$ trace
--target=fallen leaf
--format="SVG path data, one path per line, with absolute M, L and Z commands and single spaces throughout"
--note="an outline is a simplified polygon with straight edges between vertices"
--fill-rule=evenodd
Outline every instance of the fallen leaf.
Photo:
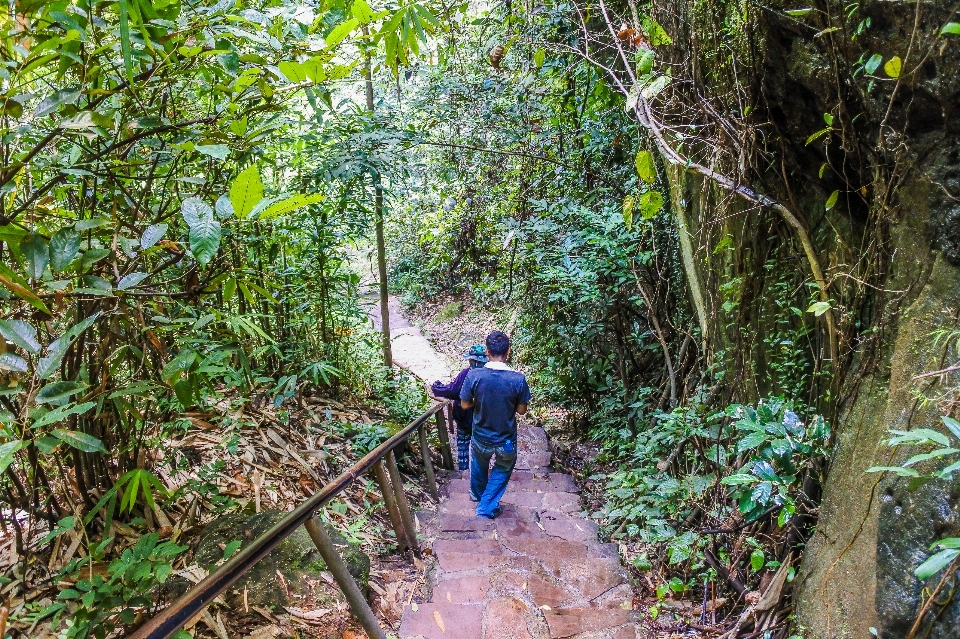
M 417 610 L 418 612 L 418 604 L 416 603 L 412 603 L 411 606 L 412 611 L 416 612 Z
M 549 606 L 547 605 L 544 605 L 540 606 L 541 610 L 548 611 L 549 611 L 553 609 Z
M 255 628 L 249 635 L 245 635 L 244 639 L 274 639 L 284 632 L 277 624 L 268 624 Z
M 435 610 L 433 614 L 434 619 L 438 627 L 440 628 L 441 632 L 445 634 L 445 626 L 439 611 Z
M 295 618 L 311 624 L 318 624 L 322 618 L 331 612 L 330 609 L 305 610 L 294 607 L 283 607 L 291 616 Z

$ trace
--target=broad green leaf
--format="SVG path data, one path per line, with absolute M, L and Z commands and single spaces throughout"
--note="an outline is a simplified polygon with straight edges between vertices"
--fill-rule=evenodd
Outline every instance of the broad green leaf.
M 960 470 L 960 460 L 954 463 L 949 465 L 938 472 L 936 476 L 942 479 L 951 480 L 954 472 Z
M 758 548 L 752 551 L 750 559 L 751 563 L 751 567 L 755 573 L 764 567 L 765 561 L 765 556 L 762 550 Z
M 12 319 L 0 320 L 0 333 L 4 338 L 30 353 L 35 353 L 39 352 L 41 345 L 36 339 L 37 331 L 33 326 L 22 320 Z
M 181 212 L 184 220 L 190 229 L 207 221 L 213 219 L 213 212 L 210 206 L 198 198 L 188 198 L 182 202 Z
M 951 455 L 960 452 L 960 450 L 953 448 L 942 448 L 926 453 L 918 454 L 911 457 L 901 465 L 905 467 L 909 467 L 921 462 L 947 455 Z
M 639 203 L 641 214 L 643 218 L 648 220 L 653 218 L 663 207 L 663 197 L 658 191 L 652 190 L 641 195 Z
M 938 548 L 960 549 L 960 537 L 954 537 L 952 538 L 945 538 L 938 541 L 931 545 L 930 549 L 932 550 Z
M 545 61 L 546 57 L 546 53 L 544 49 L 539 49 L 534 53 L 533 60 L 534 66 L 537 68 L 541 68 Z
M 669 85 L 671 78 L 665 74 L 657 77 L 642 87 L 640 93 L 647 101 L 651 100 L 659 94 L 664 89 Z
M 218 251 L 221 239 L 221 225 L 211 214 L 199 223 L 190 227 L 189 238 L 191 251 L 199 264 L 206 265 Z
M 884 64 L 883 68 L 887 75 L 892 78 L 898 78 L 902 70 L 902 59 L 898 56 L 894 56 Z
M 31 424 L 31 428 L 39 428 L 62 421 L 71 415 L 84 413 L 96 406 L 96 402 L 87 402 L 80 404 L 70 404 L 49 411 L 37 419 Z
M 948 566 L 960 555 L 960 550 L 951 548 L 947 548 L 933 555 L 926 560 L 915 570 L 915 574 L 918 579 L 923 581 L 935 575 Z
M 818 317 L 822 315 L 831 308 L 831 303 L 823 301 L 819 301 L 810 305 L 806 312 L 813 313 Z
M 9 371 L 21 373 L 25 373 L 29 370 L 27 361 L 18 355 L 11 353 L 0 354 L 0 371 Z
M 68 227 L 59 230 L 53 235 L 49 243 L 51 268 L 57 272 L 64 271 L 79 253 L 81 245 L 81 238 L 78 232 L 74 228 Z
M 873 54 L 864 65 L 864 69 L 867 74 L 873 75 L 877 70 L 880 66 L 883 60 L 883 56 L 879 54 Z
M 90 453 L 97 452 L 107 454 L 108 452 L 104 446 L 100 439 L 86 433 L 62 429 L 56 429 L 52 431 L 53 436 L 70 446 L 83 452 Z
M 129 25 L 129 13 L 127 0 L 118 0 L 119 14 L 119 24 L 121 43 L 121 50 L 125 73 L 128 82 L 133 82 L 133 71 Z
M 628 195 L 623 199 L 622 208 L 624 223 L 628 231 L 632 229 L 633 215 L 635 200 L 634 195 Z
M 765 442 L 767 439 L 766 433 L 762 432 L 755 432 L 748 434 L 742 439 L 740 441 L 737 448 L 738 452 L 742 452 L 753 449 Z
M 109 249 L 98 248 L 96 249 L 90 249 L 84 252 L 80 262 L 80 270 L 82 271 L 105 258 L 112 253 Z
M 119 290 L 126 290 L 140 283 L 150 275 L 147 273 L 138 271 L 138 272 L 129 273 L 121 278 L 115 287 Z
M 357 27 L 360 23 L 356 18 L 352 18 L 338 25 L 330 31 L 325 38 L 327 48 L 332 48 L 336 46 L 345 39 L 347 35 Z
M 931 443 L 935 443 L 945 447 L 950 446 L 950 441 L 947 436 L 937 431 L 926 428 L 920 428 L 907 431 L 892 429 L 889 431 L 897 436 L 892 438 L 887 444 L 894 446 L 907 443 L 911 443 L 919 445 Z
M 299 194 L 294 195 L 272 204 L 259 214 L 258 219 L 265 220 L 287 214 L 305 206 L 321 202 L 326 198 L 323 194 L 318 193 L 309 195 Z
M 283 61 L 278 64 L 278 68 L 289 81 L 293 83 L 300 83 L 305 81 L 309 78 L 308 71 L 304 65 L 300 63 L 289 61 Z
M 801 17 L 806 15 L 812 11 L 812 7 L 807 7 L 805 8 L 793 9 L 784 11 L 786 14 L 792 17 Z
M 79 232 L 107 226 L 111 225 L 111 221 L 106 218 L 99 217 L 85 220 L 80 220 L 74 224 L 74 228 Z
M 807 146 L 818 139 L 826 134 L 831 132 L 833 128 L 827 127 L 817 131 L 812 134 L 806 139 L 805 146 Z
M 239 218 L 244 220 L 262 198 L 264 188 L 258 171 L 255 165 L 251 165 L 237 176 L 230 187 L 230 199 L 235 215 Z
M 642 29 L 649 39 L 651 45 L 656 46 L 672 44 L 672 39 L 661 25 L 648 16 L 641 14 L 640 21 Z
M 14 460 L 14 456 L 16 452 L 24 448 L 28 445 L 27 442 L 21 441 L 12 441 L 4 444 L 0 445 L 0 475 L 2 475 Z
M 825 204 L 825 210 L 829 211 L 835 206 L 838 200 L 839 196 L 839 192 L 840 191 L 836 190 L 831 193 L 827 200 Z
M 91 326 L 101 314 L 98 312 L 83 320 L 66 331 L 63 335 L 48 346 L 46 350 L 47 356 L 39 359 L 35 373 L 39 379 L 46 379 L 59 369 L 62 361 L 69 348 L 81 333 Z
M 942 29 L 940 33 L 942 35 L 960 35 L 960 23 L 954 22 L 948 22 Z
M 868 468 L 865 472 L 868 473 L 875 473 L 890 472 L 902 477 L 919 477 L 919 473 L 915 470 L 911 468 L 905 468 L 898 466 L 876 466 Z
M 45 385 L 36 395 L 36 401 L 40 403 L 54 403 L 78 393 L 86 387 L 83 384 L 71 381 L 60 381 Z
M 373 13 L 369 5 L 363 0 L 354 0 L 354 1 L 351 7 L 351 15 L 362 24 L 366 24 L 370 23 L 373 17 Z
M 199 145 L 195 146 L 195 151 L 213 158 L 221 160 L 225 160 L 230 154 L 230 149 L 228 145 L 222 144 L 215 144 L 213 145 Z
M 57 110 L 62 106 L 66 104 L 74 104 L 81 94 L 80 88 L 72 87 L 59 90 L 44 98 L 36 108 L 33 115 L 38 118 L 45 116 Z
M 645 48 L 639 48 L 636 56 L 637 66 L 637 76 L 641 79 L 651 74 L 655 57 L 652 50 Z
M 160 223 L 156 224 L 152 224 L 145 229 L 140 239 L 140 244 L 141 248 L 146 249 L 155 245 L 164 235 L 168 229 L 168 225 L 164 223 Z
M 217 217 L 221 220 L 229 219 L 234 216 L 234 210 L 228 195 L 224 194 L 218 198 L 215 204 L 215 212 Z
M 635 161 L 635 167 L 638 174 L 643 181 L 649 184 L 653 184 L 657 178 L 657 173 L 653 157 L 651 152 L 646 150 L 642 150 L 637 153 Z
M 947 416 L 942 416 L 942 421 L 947 429 L 952 433 L 954 437 L 960 439 L 960 422 L 954 419 Z
M 757 477 L 751 474 L 743 473 L 738 473 L 724 478 L 721 480 L 721 484 L 726 485 L 730 485 L 751 484 L 759 480 Z
M 29 240 L 21 243 L 21 250 L 27 262 L 27 272 L 28 278 L 36 280 L 41 278 L 43 273 L 50 261 L 50 255 L 49 246 L 46 240 L 38 234 L 32 234 Z

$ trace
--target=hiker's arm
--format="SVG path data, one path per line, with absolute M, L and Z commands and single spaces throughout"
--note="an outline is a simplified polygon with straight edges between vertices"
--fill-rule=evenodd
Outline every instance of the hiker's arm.
M 475 403 L 474 401 L 462 400 L 461 398 L 461 407 L 465 410 L 467 410 L 474 407 Z
M 516 412 L 520 415 L 524 415 L 527 411 L 527 404 L 518 404 Z

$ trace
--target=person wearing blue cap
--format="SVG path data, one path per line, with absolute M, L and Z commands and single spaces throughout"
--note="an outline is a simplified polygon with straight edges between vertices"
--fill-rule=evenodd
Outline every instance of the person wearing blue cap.
M 434 396 L 454 400 L 452 407 L 452 417 L 456 426 L 457 452 L 458 466 L 460 471 L 465 471 L 469 469 L 470 444 L 472 433 L 473 409 L 464 409 L 459 402 L 463 382 L 471 369 L 483 367 L 488 361 L 486 350 L 483 345 L 475 344 L 464 356 L 470 363 L 469 367 L 460 372 L 450 384 L 444 384 L 438 380 L 433 383 L 431 387 Z

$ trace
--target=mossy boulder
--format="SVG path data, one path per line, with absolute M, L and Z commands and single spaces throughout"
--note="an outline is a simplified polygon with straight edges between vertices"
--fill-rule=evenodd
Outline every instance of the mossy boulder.
M 319 596 L 320 590 L 311 589 L 309 584 L 321 581 L 320 574 L 328 569 L 305 529 L 301 527 L 281 542 L 226 592 L 228 604 L 242 603 L 244 588 L 247 593 L 247 601 L 250 605 L 273 606 L 290 605 L 295 599 L 310 595 L 317 597 L 317 604 L 324 598 L 332 599 L 331 595 Z M 240 541 L 243 547 L 270 529 L 287 514 L 277 510 L 267 510 L 251 516 L 245 513 L 236 513 L 223 516 L 207 525 L 195 554 L 196 564 L 209 569 L 223 557 L 223 547 L 233 541 Z M 368 588 L 370 558 L 354 546 L 340 533 L 328 527 L 327 531 L 343 558 L 350 572 L 364 591 Z
M 459 316 L 463 310 L 463 304 L 458 301 L 447 304 L 440 310 L 435 319 L 439 322 L 444 322 Z

